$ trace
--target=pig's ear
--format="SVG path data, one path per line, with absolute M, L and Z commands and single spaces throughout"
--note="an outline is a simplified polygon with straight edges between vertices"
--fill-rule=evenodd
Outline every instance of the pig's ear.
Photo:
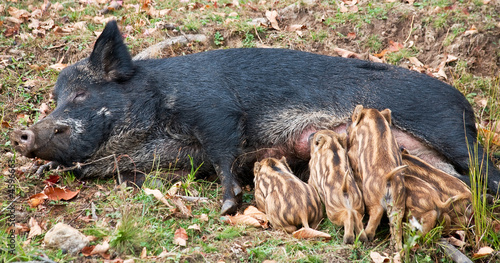
M 392 126 L 391 117 L 391 110 L 389 109 L 384 109 L 384 110 L 380 112 L 385 119 L 386 119 L 390 126 L 391 124 Z
M 361 105 L 357 105 L 353 112 L 352 119 L 352 121 L 353 125 L 357 125 L 357 124 L 361 118 L 361 113 L 363 109 L 363 106 Z
M 101 73 L 106 80 L 119 82 L 128 80 L 134 73 L 134 68 L 131 57 L 123 40 L 116 21 L 110 21 L 105 27 L 105 28 L 95 43 L 93 51 L 89 58 L 90 65 L 95 72 Z

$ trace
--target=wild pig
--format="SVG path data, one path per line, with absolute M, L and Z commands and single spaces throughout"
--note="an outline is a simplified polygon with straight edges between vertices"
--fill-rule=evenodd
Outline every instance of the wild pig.
M 410 154 L 406 150 L 402 150 L 402 156 L 403 164 L 408 165 L 404 174 L 418 177 L 436 189 L 437 194 L 441 200 L 447 200 L 457 195 L 461 196 L 456 201 L 452 202 L 450 206 L 446 207 L 445 211 L 439 211 L 446 214 L 445 217 L 449 218 L 448 222 L 451 226 L 445 226 L 444 233 L 448 233 L 454 228 L 467 226 L 470 220 L 473 211 L 471 206 L 472 198 L 472 194 L 469 188 L 465 183 L 454 177 L 436 168 L 419 158 Z
M 235 212 L 241 191 L 239 180 L 251 181 L 253 163 L 266 157 L 286 157 L 293 170 L 307 181 L 307 168 L 310 155 L 307 140 L 310 134 L 322 128 L 342 132 L 356 104 L 379 109 L 390 108 L 393 112 L 395 131 L 400 144 L 413 151 L 430 149 L 433 154 L 425 154 L 426 161 L 451 163 L 460 174 L 466 174 L 469 166 L 466 137 L 470 146 L 475 143 L 477 134 L 473 110 L 463 95 L 453 87 L 426 75 L 389 65 L 282 49 L 228 49 L 157 60 L 132 60 L 115 21 L 108 23 L 96 42 L 90 56 L 60 71 L 53 93 L 57 106 L 51 114 L 28 129 L 14 131 L 11 137 L 15 150 L 24 155 L 53 161 L 67 167 L 80 166 L 75 171 L 80 178 L 114 176 L 118 167 L 121 175 L 131 178 L 145 174 L 156 168 L 175 168 L 175 173 L 181 176 L 190 171 L 191 163 L 188 156 L 192 157 L 194 167 L 203 163 L 198 176 L 219 175 L 223 188 L 222 214 Z M 485 157 L 489 164 L 489 187 L 496 192 L 500 176 L 500 171 Z M 483 157 L 483 150 L 479 147 L 478 155 Z M 469 177 L 457 175 L 464 181 Z
M 443 196 L 441 192 L 432 185 L 421 178 L 408 174 L 404 175 L 406 194 L 406 207 L 405 216 L 408 220 L 415 219 L 421 224 L 421 231 L 422 235 L 426 234 L 440 222 L 443 222 L 444 232 L 449 231 L 451 221 L 450 214 L 454 202 L 465 199 L 469 196 L 467 192 L 463 193 L 457 193 L 453 196 L 442 200 Z
M 311 186 L 305 183 L 293 174 L 286 162 L 285 157 L 279 160 L 274 158 L 267 158 L 259 162 L 256 162 L 254 168 L 254 176 L 255 190 L 254 194 L 257 207 L 261 211 L 265 212 L 270 222 L 274 228 L 282 229 L 289 233 L 296 231 L 301 225 L 305 228 L 316 228 L 323 219 L 323 206 L 316 190 Z
M 354 232 L 359 236 L 359 240 L 364 242 L 368 240 L 363 228 L 364 203 L 361 192 L 356 183 L 352 174 L 347 155 L 347 142 L 346 133 L 338 134 L 329 130 L 322 130 L 315 133 L 311 142 L 311 158 L 309 162 L 310 177 L 307 183 L 315 188 L 325 206 L 326 213 L 330 221 L 336 225 L 344 226 L 344 242 L 349 244 L 354 242 L 355 237 Z
M 361 105 L 357 105 L 352 116 L 352 123 L 348 128 L 349 146 L 348 155 L 350 163 L 363 194 L 363 198 L 369 218 L 365 231 L 368 239 L 373 240 L 376 231 L 385 210 L 390 221 L 391 244 L 396 246 L 398 250 L 402 249 L 402 222 L 405 210 L 406 196 L 402 171 L 404 168 L 399 147 L 391 131 L 391 112 L 388 108 L 382 111 L 365 108 Z

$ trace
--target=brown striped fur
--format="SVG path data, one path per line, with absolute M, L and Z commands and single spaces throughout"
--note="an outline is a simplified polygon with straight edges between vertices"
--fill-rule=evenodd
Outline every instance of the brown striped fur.
M 408 167 L 405 173 L 419 178 L 433 186 L 436 190 L 439 198 L 444 201 L 455 196 L 460 195 L 462 198 L 454 202 L 443 211 L 442 212 L 447 214 L 443 217 L 449 217 L 450 224 L 451 224 L 449 229 L 447 224 L 445 226 L 444 233 L 448 233 L 457 227 L 467 226 L 469 222 L 472 212 L 471 204 L 472 200 L 472 194 L 469 187 L 462 181 L 455 177 L 436 168 L 419 158 L 410 154 L 405 150 L 403 150 L 402 155 L 403 163 L 408 166 Z
M 355 109 L 352 118 L 352 124 L 348 127 L 349 145 L 348 155 L 356 180 L 361 187 L 363 198 L 369 218 L 365 231 L 369 240 L 373 240 L 376 231 L 385 210 L 390 221 L 391 242 L 398 250 L 402 249 L 402 221 L 404 216 L 406 195 L 402 170 L 404 170 L 399 148 L 390 128 L 391 122 L 391 111 L 388 109 L 381 111 L 374 109 L 365 109 L 359 104 Z
M 254 164 L 255 199 L 258 209 L 265 212 L 270 222 L 274 228 L 282 229 L 291 234 L 301 226 L 308 228 L 317 228 L 323 217 L 323 209 L 321 201 L 317 192 L 313 187 L 305 183 L 293 174 L 286 162 L 284 156 L 282 159 L 268 158 Z
M 318 191 L 319 195 L 325 206 L 327 215 L 331 222 L 337 225 L 344 226 L 344 243 L 353 243 L 355 238 L 354 233 L 359 234 L 359 240 L 366 242 L 367 238 L 363 228 L 362 220 L 364 213 L 364 205 L 361 192 L 356 184 L 348 161 L 347 152 L 347 141 L 346 134 L 341 134 L 328 130 L 321 130 L 314 134 L 311 144 L 311 158 L 309 164 L 310 175 L 308 183 Z
M 468 194 L 467 192 L 450 197 L 443 200 L 440 192 L 432 185 L 421 178 L 417 177 L 417 176 L 405 174 L 405 186 L 407 195 L 406 202 L 406 212 L 405 217 L 408 219 L 413 218 L 417 219 L 422 226 L 422 234 L 424 235 L 434 228 L 437 222 L 443 222 L 444 229 L 449 229 L 451 219 L 448 212 L 452 204 L 467 198 Z

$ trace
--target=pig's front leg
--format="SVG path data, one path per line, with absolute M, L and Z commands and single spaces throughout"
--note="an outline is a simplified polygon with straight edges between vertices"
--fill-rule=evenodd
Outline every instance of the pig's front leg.
M 223 197 L 222 201 L 221 214 L 223 215 L 228 214 L 232 214 L 236 213 L 238 205 L 242 190 L 238 182 L 230 170 L 231 164 L 225 164 L 219 165 L 215 164 L 215 169 L 221 181 Z

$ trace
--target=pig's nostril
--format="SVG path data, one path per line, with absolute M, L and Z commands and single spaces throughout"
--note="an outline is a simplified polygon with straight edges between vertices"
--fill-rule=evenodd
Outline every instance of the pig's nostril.
M 26 141 L 28 140 L 28 135 L 24 134 L 22 135 L 21 136 L 21 140 Z M 18 144 L 18 142 L 15 143 Z

